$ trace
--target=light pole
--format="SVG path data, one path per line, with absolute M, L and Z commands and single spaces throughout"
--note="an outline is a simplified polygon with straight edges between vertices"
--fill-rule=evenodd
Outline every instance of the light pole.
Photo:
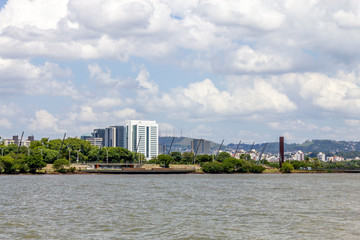
M 3 154 L 4 148 L 1 148 L 2 152 L 2 156 L 3 158 Z
M 107 158 L 106 159 L 108 165 L 108 151 L 107 147 L 104 147 L 107 153 Z
M 69 154 L 69 166 L 71 163 L 70 159 L 71 161 L 71 156 L 70 153 L 71 155 L 71 150 L 70 146 L 68 146 Z
M 76 161 L 78 164 L 79 160 L 79 152 L 82 150 L 80 149 L 75 151 L 77 151 L 77 157 Z

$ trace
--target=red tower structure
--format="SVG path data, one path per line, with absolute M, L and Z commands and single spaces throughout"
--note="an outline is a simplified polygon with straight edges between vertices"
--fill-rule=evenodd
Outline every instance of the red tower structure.
M 279 157 L 280 155 L 279 162 L 280 167 L 281 169 L 283 162 L 284 164 L 284 137 L 280 137 L 279 140 Z

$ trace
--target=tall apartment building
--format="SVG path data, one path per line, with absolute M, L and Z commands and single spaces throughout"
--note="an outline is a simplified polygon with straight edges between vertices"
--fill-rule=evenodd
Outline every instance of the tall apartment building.
M 302 161 L 305 159 L 304 153 L 303 152 L 299 150 L 299 152 L 298 150 L 295 154 L 295 160 Z
M 197 150 L 197 155 L 203 155 L 207 154 L 207 155 L 211 154 L 210 149 L 210 141 L 208 141 L 201 139 L 193 139 L 191 143 L 191 147 L 193 152 L 196 153 Z
M 105 146 L 105 129 L 94 129 L 92 133 L 92 137 L 95 138 L 102 138 L 102 146 Z
M 158 155 L 158 124 L 154 121 L 130 120 L 126 126 L 126 135 L 127 149 L 133 152 L 141 153 L 145 155 L 146 159 L 150 159 Z
M 105 128 L 105 133 L 104 140 L 105 138 L 104 145 L 104 146 L 111 147 L 121 147 L 126 148 L 126 136 L 125 127 L 123 126 L 111 126 L 107 128 Z

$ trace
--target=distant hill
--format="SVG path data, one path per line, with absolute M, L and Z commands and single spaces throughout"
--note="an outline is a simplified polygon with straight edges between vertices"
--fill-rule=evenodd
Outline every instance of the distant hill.
M 322 152 L 329 156 L 330 155 L 337 155 L 345 157 L 350 155 L 360 157 L 360 142 L 346 141 L 324 140 L 308 140 L 303 143 L 299 144 L 293 143 L 289 144 L 285 143 L 285 152 L 294 152 L 299 150 L 305 153 L 315 153 Z M 271 142 L 269 143 L 254 144 L 253 148 L 257 151 L 263 151 L 271 153 L 279 153 L 279 142 Z M 175 137 L 173 145 L 173 148 L 191 149 L 191 142 L 194 138 L 184 137 Z M 159 143 L 165 145 L 170 146 L 173 137 L 159 137 Z M 222 150 L 227 149 L 227 150 L 236 149 L 238 144 L 232 143 L 222 147 Z M 246 151 L 249 151 L 253 144 L 240 144 L 239 149 L 242 149 Z M 219 143 L 215 143 L 210 141 L 210 148 L 214 150 L 218 149 L 220 145 Z M 264 149 L 265 144 L 266 144 L 266 148 Z
M 194 138 L 184 137 L 175 137 L 173 145 L 173 147 L 188 148 L 190 149 L 191 147 L 191 143 Z M 159 144 L 170 146 L 172 141 L 173 137 L 159 137 Z M 219 148 L 220 144 L 210 141 L 210 149 Z
M 360 152 L 360 142 L 346 141 L 324 140 L 308 140 L 303 143 L 299 144 L 294 143 L 290 144 L 285 143 L 285 152 L 294 152 L 299 150 L 305 153 L 315 153 L 322 152 L 328 155 L 333 155 L 335 154 L 341 156 L 349 155 L 344 153 L 355 152 Z M 275 153 L 279 153 L 279 142 L 272 142 L 274 143 L 269 143 L 255 144 L 253 148 L 258 151 L 262 151 L 265 144 L 267 144 L 265 152 Z M 252 146 L 248 144 L 241 144 L 240 149 L 248 149 Z M 234 149 L 238 146 L 235 144 L 229 144 L 228 147 Z

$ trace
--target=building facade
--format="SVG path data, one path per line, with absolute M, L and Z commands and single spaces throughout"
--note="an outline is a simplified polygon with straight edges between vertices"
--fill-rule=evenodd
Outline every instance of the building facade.
M 297 151 L 295 154 L 295 160 L 302 161 L 303 161 L 305 157 L 303 152 L 301 151 Z
M 101 138 L 102 140 L 102 146 L 105 146 L 105 129 L 94 129 L 92 133 L 92 137 L 95 138 Z
M 326 161 L 326 157 L 324 153 L 320 152 L 319 153 L 317 156 L 317 158 L 321 161 Z
M 126 126 L 126 137 L 127 149 L 133 152 L 142 153 L 148 160 L 154 157 L 158 156 L 158 124 L 154 121 L 130 120 Z
M 197 155 L 205 155 L 205 154 L 209 155 L 211 154 L 210 147 L 210 142 L 202 139 L 193 139 L 191 143 L 191 147 L 193 152 L 196 153 L 197 151 Z
M 126 148 L 126 136 L 125 127 L 123 126 L 111 126 L 107 128 L 105 128 L 105 139 L 104 146 L 111 147 L 121 147 Z

